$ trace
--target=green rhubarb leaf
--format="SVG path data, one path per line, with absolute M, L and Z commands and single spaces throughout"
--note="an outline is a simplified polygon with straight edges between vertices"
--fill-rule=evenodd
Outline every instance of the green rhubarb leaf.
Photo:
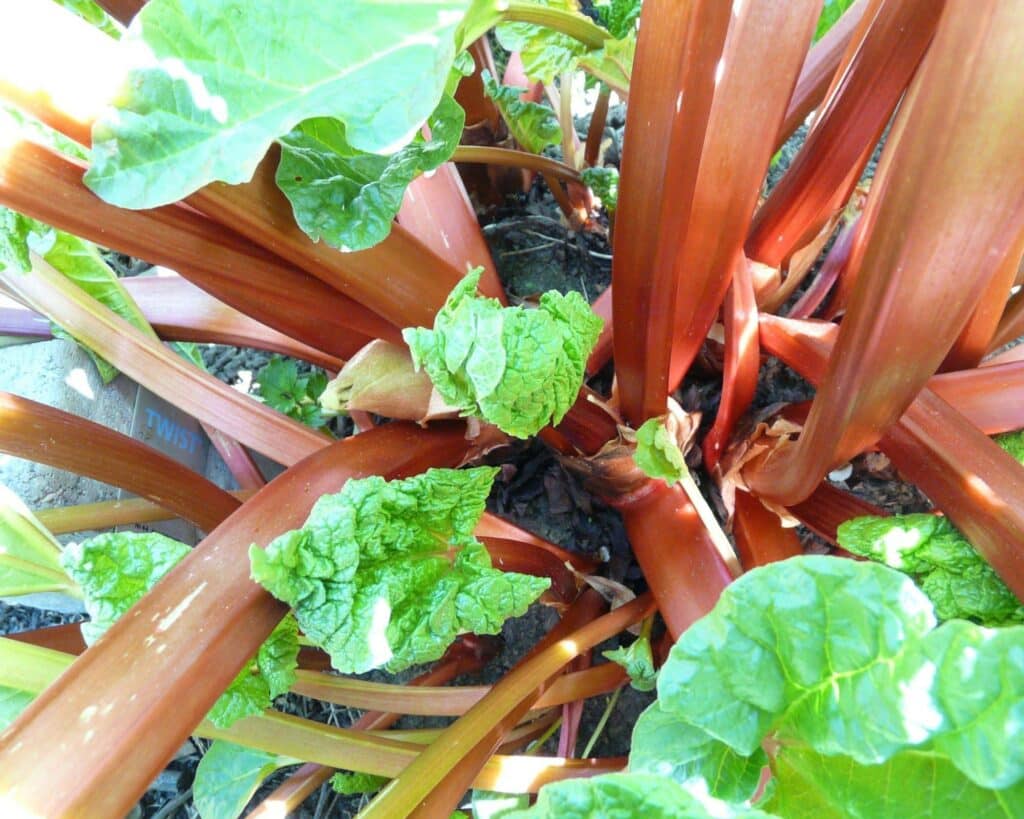
M 584 183 L 590 187 L 593 192 L 600 200 L 609 215 L 613 215 L 617 208 L 617 203 L 619 179 L 619 171 L 613 167 L 591 167 L 583 170 L 581 175 Z
M 599 0 L 593 4 L 597 12 L 599 23 L 611 33 L 614 38 L 621 39 L 635 33 L 638 20 L 640 16 L 642 4 L 641 0 Z
M 926 514 L 911 514 L 888 517 L 862 517 L 849 520 L 839 526 L 837 536 L 838 543 L 846 550 L 905 572 L 913 578 L 934 604 L 937 617 L 941 620 L 964 618 L 989 626 L 1024 622 L 1024 607 L 994 571 L 947 518 Z
M 486 69 L 481 73 L 486 94 L 494 100 L 516 141 L 527 151 L 538 154 L 550 145 L 556 145 L 561 142 L 562 132 L 556 113 L 549 107 L 535 103 L 521 100 L 520 95 L 527 89 L 502 85 L 497 82 Z
M 46 528 L 42 525 L 20 499 L 5 486 L 0 485 L 0 596 L 14 596 L 51 591 L 65 592 L 77 597 L 82 594 L 61 565 L 61 547 Z
M 113 38 L 119 40 L 124 30 L 112 17 L 93 0 L 53 0 L 59 5 L 71 11 L 84 20 Z
M 551 83 L 555 77 L 574 68 L 577 60 L 589 51 L 588 47 L 575 38 L 542 26 L 529 23 L 516 22 L 499 25 L 495 30 L 499 42 L 507 51 L 520 53 L 525 73 L 530 80 Z M 589 18 L 580 13 L 577 0 L 535 0 L 530 4 L 577 14 L 583 21 L 590 22 Z
M 367 794 L 377 792 L 390 780 L 386 777 L 360 772 L 338 772 L 331 777 L 330 784 L 334 791 L 344 795 Z
M 622 666 L 630 677 L 632 687 L 639 691 L 652 691 L 656 686 L 657 672 L 654 667 L 653 656 L 649 638 L 643 635 L 627 647 L 603 652 L 604 657 Z
M 1024 466 L 1024 430 L 1017 431 L 995 436 L 993 440 L 1017 461 Z
M 248 748 L 223 740 L 217 740 L 212 743 L 197 766 L 193 786 L 193 803 L 201 819 L 236 819 L 243 811 L 253 795 L 265 779 L 281 768 L 302 763 L 300 760 Z
M 409 182 L 422 173 L 433 170 L 451 157 L 461 137 L 466 114 L 451 96 L 445 95 L 427 122 L 431 135 L 429 141 L 419 137 L 388 157 L 353 149 L 347 140 L 345 125 L 338 120 L 324 117 L 304 121 L 281 139 L 282 153 L 277 172 L 277 184 L 291 202 L 297 223 L 315 241 L 322 239 L 329 245 L 343 249 L 362 250 L 378 243 L 388 236 Z
M 13 270 L 25 274 L 31 270 L 31 261 L 28 243 L 29 236 L 38 223 L 13 210 L 0 206 L 0 271 L 6 270 L 9 266 Z
M 35 697 L 32 693 L 9 687 L 0 685 L 0 731 L 5 730 L 20 714 Z
M 330 416 L 322 411 L 319 400 L 328 383 L 326 374 L 319 370 L 314 370 L 300 374 L 297 363 L 293 360 L 275 357 L 256 375 L 257 396 L 270 407 L 313 428 L 321 428 L 327 424 Z
M 703 730 L 680 721 L 678 717 L 660 708 L 656 701 L 640 715 L 634 727 L 629 758 L 630 772 L 652 774 L 667 777 L 686 787 L 691 787 L 698 792 L 706 791 L 727 802 L 744 803 L 756 791 L 764 766 L 768 764 L 768 757 L 761 748 L 748 756 L 738 753 Z
M 268 708 L 275 698 L 287 692 L 295 682 L 299 648 L 297 624 L 293 616 L 287 616 L 278 625 L 259 649 L 255 658 L 243 668 L 221 696 L 207 715 L 216 727 L 225 728 L 237 720 L 247 716 L 258 715 Z
M 550 585 L 548 580 L 493 569 L 487 551 L 471 534 L 482 513 L 496 469 L 478 468 L 465 470 L 432 469 L 421 475 L 390 482 L 378 477 L 347 481 L 341 492 L 319 498 L 302 528 L 277 537 L 265 550 L 254 545 L 250 550 L 253 578 L 281 600 L 292 606 L 303 633 L 328 651 L 335 669 L 347 673 L 359 673 L 383 666 L 393 671 L 439 658 L 460 632 L 497 634 L 506 618 L 520 615 Z
M 85 608 L 91 619 L 80 627 L 83 637 L 90 646 L 191 550 L 188 546 L 156 532 L 117 532 L 102 534 L 82 542 L 68 544 L 62 555 L 62 562 L 65 569 L 80 586 L 85 596 Z
M 650 418 L 636 432 L 637 446 L 633 457 L 638 467 L 649 477 L 663 480 L 667 483 L 672 484 L 682 479 L 688 473 L 682 453 L 660 418 Z
M 527 810 L 516 810 L 502 814 L 501 819 L 614 819 L 629 817 L 642 817 L 650 819 L 771 819 L 770 815 L 757 810 L 720 803 L 714 806 L 706 806 L 696 797 L 671 780 L 664 777 L 633 773 L 617 773 L 586 779 L 569 779 L 544 786 L 540 791 L 535 805 Z
M 538 309 L 527 310 L 520 307 L 502 308 L 497 300 L 475 296 L 481 270 L 477 269 L 460 280 L 436 318 L 433 330 L 415 328 L 402 331 L 412 353 L 415 367 L 425 369 L 444 401 L 466 414 L 485 419 L 511 435 L 526 439 L 549 424 L 558 424 L 578 395 L 583 380 L 586 361 L 604 324 L 577 292 L 564 295 L 551 291 L 542 295 Z
M 850 6 L 854 4 L 855 0 L 825 0 L 824 6 L 815 29 L 813 40 L 815 42 L 825 35 L 835 24 Z
M 672 777 L 691 789 L 734 801 L 752 796 L 750 771 L 761 768 L 765 739 L 774 750 L 769 762 L 776 777 L 774 793 L 765 807 L 786 816 L 934 816 L 928 805 L 943 805 L 959 791 L 984 815 L 1018 814 L 1024 768 L 1024 626 L 990 630 L 958 619 L 936 628 L 930 602 L 905 575 L 881 565 L 807 555 L 748 572 L 725 591 L 713 611 L 686 631 L 674 648 L 658 679 L 659 700 L 637 721 L 630 767 Z M 750 757 L 751 768 L 744 774 L 736 757 Z M 796 808 L 806 794 L 810 807 L 806 812 Z M 914 811 L 893 805 L 918 805 Z
M 117 532 L 103 534 L 85 541 L 69 545 L 61 557 L 66 570 L 80 585 L 85 596 L 85 607 L 92 620 L 81 625 L 82 634 L 87 644 L 92 644 L 192 550 L 188 546 L 156 532 Z M 298 653 L 297 625 L 289 615 L 278 625 L 213 706 L 208 716 L 215 725 L 224 728 L 242 717 L 260 713 L 271 705 L 273 699 L 288 690 L 293 682 Z
M 772 765 L 777 787 L 762 805 L 764 809 L 789 819 L 941 819 L 952 815 L 998 819 L 1024 815 L 1024 783 L 998 791 L 989 790 L 974 783 L 954 767 L 948 758 L 925 748 L 899 752 L 883 765 L 861 765 L 845 757 L 826 757 L 803 748 L 784 748 Z
M 324 4 L 295 0 L 151 0 L 134 19 L 125 38 L 137 59 L 111 109 L 101 116 L 93 130 L 93 162 L 85 181 L 98 195 L 121 207 L 146 208 L 177 201 L 212 181 L 240 183 L 249 179 L 273 142 L 310 118 L 331 117 L 344 123 L 347 143 L 358 150 L 386 154 L 407 143 L 437 106 L 456 55 L 455 33 L 471 0 L 412 0 L 400 3 L 360 0 Z

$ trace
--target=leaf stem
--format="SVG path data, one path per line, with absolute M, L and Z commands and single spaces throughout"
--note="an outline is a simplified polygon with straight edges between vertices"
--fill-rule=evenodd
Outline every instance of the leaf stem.
M 534 3 L 520 0 L 512 0 L 502 15 L 503 22 L 517 22 L 530 23 L 543 26 L 567 35 L 579 41 L 591 49 L 600 49 L 611 35 L 604 29 L 594 23 L 580 13 L 539 6 Z
M 551 158 L 522 151 L 491 146 L 473 146 L 459 145 L 452 157 L 453 162 L 478 163 L 509 167 L 527 168 L 543 174 L 548 174 L 568 182 L 582 182 L 579 173 L 567 164 Z
M 613 692 L 601 717 L 582 754 L 582 758 L 589 758 L 593 749 L 600 737 L 618 701 L 620 695 L 623 689 L 620 687 Z

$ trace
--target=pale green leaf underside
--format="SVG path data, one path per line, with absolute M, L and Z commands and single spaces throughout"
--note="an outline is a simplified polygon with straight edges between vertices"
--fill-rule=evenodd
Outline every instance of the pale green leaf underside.
M 314 3 L 303 0 L 151 0 L 134 20 L 124 41 L 133 45 L 136 61 L 112 107 L 95 123 L 93 135 L 93 163 L 85 182 L 102 197 L 123 207 L 147 208 L 178 200 L 212 181 L 247 182 L 272 142 L 309 118 L 330 117 L 344 121 L 348 143 L 362 151 L 386 153 L 408 142 L 438 103 L 455 55 L 454 34 L 470 0 L 348 0 L 342 3 Z
M 86 240 L 56 229 L 51 229 L 42 234 L 35 232 L 29 238 L 29 246 L 50 265 L 90 296 L 136 327 L 155 339 L 156 335 L 143 314 L 115 273 L 103 259 L 96 245 Z M 55 325 L 54 332 L 55 337 L 74 339 L 87 352 L 97 368 L 104 383 L 110 383 L 120 372 L 86 344 Z
M 280 535 L 264 550 L 254 545 L 250 550 L 253 577 L 278 598 L 292 606 L 303 632 L 329 652 L 334 668 L 347 673 L 358 673 L 382 666 L 395 670 L 439 658 L 460 632 L 497 634 L 506 618 L 519 615 L 548 587 L 548 580 L 494 570 L 485 549 L 472 536 L 494 476 L 492 467 L 463 470 L 434 469 L 410 478 L 388 482 L 378 477 L 348 481 L 340 493 L 319 498 L 303 528 Z
M 13 596 L 48 591 L 69 591 L 74 594 L 78 593 L 75 584 L 63 569 L 61 563 L 61 547 L 18 497 L 5 486 L 0 485 L 0 596 Z
M 460 280 L 437 316 L 433 329 L 416 328 L 403 330 L 403 336 L 411 350 L 415 367 L 424 369 L 445 401 L 468 415 L 483 418 L 514 437 L 527 438 L 546 426 L 559 423 L 580 392 L 587 360 L 603 324 L 577 292 L 562 295 L 553 291 L 544 294 L 537 309 L 527 310 L 520 307 L 502 308 L 499 301 L 475 296 L 481 270 L 476 270 Z
M 224 740 L 217 740 L 211 744 L 197 767 L 193 787 L 194 804 L 202 819 L 237 819 L 262 782 L 276 770 L 302 761 L 247 748 Z
M 388 157 L 356 150 L 348 142 L 344 125 L 338 119 L 320 118 L 305 121 L 281 138 L 282 152 L 276 176 L 277 184 L 290 200 L 297 223 L 315 241 L 322 239 L 331 246 L 352 250 L 365 249 L 385 239 L 401 205 L 407 186 L 419 174 L 433 170 L 451 157 L 461 136 L 465 118 L 464 110 L 447 94 L 428 120 L 431 140 L 418 138 Z

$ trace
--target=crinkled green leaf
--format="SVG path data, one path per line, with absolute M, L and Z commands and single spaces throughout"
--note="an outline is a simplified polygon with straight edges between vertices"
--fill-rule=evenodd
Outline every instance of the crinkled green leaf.
M 649 638 L 645 636 L 641 636 L 630 645 L 626 647 L 603 652 L 604 657 L 622 666 L 630 677 L 632 686 L 637 690 L 646 692 L 654 689 L 656 684 L 657 672 L 654 667 L 653 656 Z
M 619 176 L 618 168 L 610 167 L 594 167 L 584 169 L 581 175 L 584 183 L 589 186 L 594 193 L 600 200 L 609 215 L 614 214 L 617 207 Z
M 290 614 L 282 620 L 260 647 L 255 658 L 243 668 L 214 705 L 206 717 L 218 727 L 224 728 L 241 718 L 262 713 L 275 698 L 287 692 L 294 683 L 299 649 L 297 623 Z
M 278 769 L 297 764 L 302 761 L 245 747 L 223 740 L 217 740 L 212 743 L 202 758 L 196 770 L 193 786 L 193 803 L 202 819 L 236 819 L 264 780 Z
M 277 184 L 290 200 L 297 223 L 315 241 L 322 239 L 331 246 L 353 250 L 365 249 L 380 242 L 388 235 L 409 183 L 421 173 L 433 170 L 451 157 L 461 137 L 466 114 L 452 97 L 445 95 L 427 122 L 432 137 L 428 140 L 417 138 L 393 154 L 385 156 L 355 150 L 346 139 L 345 127 L 338 119 L 320 118 L 306 120 L 280 139 L 282 151 L 277 173 Z
M 322 412 L 319 400 L 328 383 L 325 373 L 316 369 L 300 374 L 296 361 L 275 356 L 256 376 L 257 396 L 270 407 L 313 428 L 321 428 L 327 424 L 329 417 Z
M 617 39 L 621 39 L 635 33 L 636 25 L 641 13 L 642 0 L 598 0 L 594 4 L 599 23 L 605 28 Z
M 59 5 L 71 11 L 92 25 L 115 39 L 121 39 L 123 28 L 93 0 L 53 0 Z
M 649 819 L 771 819 L 770 815 L 757 810 L 718 803 L 713 810 L 706 806 L 696 797 L 671 780 L 664 777 L 633 773 L 617 773 L 586 779 L 569 779 L 544 786 L 539 792 L 536 804 L 527 810 L 517 810 L 502 814 L 501 819 L 625 819 L 635 817 Z
M 35 698 L 32 693 L 5 686 L 0 686 L 0 731 L 6 729 L 28 705 Z
M 524 71 L 530 80 L 550 83 L 557 75 L 570 70 L 575 66 L 577 59 L 588 52 L 588 47 L 571 36 L 531 23 L 514 22 L 501 24 L 495 30 L 499 43 L 510 52 L 518 51 L 522 59 Z M 585 20 L 590 20 L 580 13 L 577 0 L 535 0 L 532 5 L 556 9 L 577 14 Z
M 559 423 L 579 393 L 588 356 L 604 324 L 577 292 L 562 295 L 553 291 L 543 294 L 538 309 L 528 310 L 518 307 L 502 308 L 497 300 L 475 296 L 480 274 L 479 269 L 462 278 L 435 319 L 434 329 L 415 328 L 403 330 L 403 337 L 411 349 L 415 367 L 425 369 L 443 399 L 466 414 L 483 418 L 511 435 L 526 439 L 547 425 Z
M 330 778 L 330 784 L 335 792 L 345 795 L 350 795 L 368 793 L 374 793 L 381 789 L 390 780 L 386 777 L 360 772 L 337 772 Z
M 931 800 L 944 806 L 955 793 L 964 792 L 980 815 L 1004 815 L 1005 803 L 1019 804 L 1024 761 L 1024 626 L 991 630 L 957 619 L 937 628 L 929 601 L 906 576 L 879 564 L 806 555 L 750 571 L 727 588 L 713 611 L 684 633 L 659 674 L 659 700 L 637 723 L 631 767 L 671 776 L 693 788 L 697 783 L 715 796 L 736 801 L 745 788 L 736 759 L 722 756 L 722 744 L 760 766 L 761 743 L 768 737 L 774 750 L 770 763 L 777 776 L 775 793 L 767 807 L 787 816 L 939 816 L 923 809 Z M 880 804 L 921 806 L 920 812 L 878 812 Z M 811 809 L 804 814 L 796 810 L 806 791 Z
M 506 618 L 520 615 L 547 588 L 549 580 L 494 570 L 486 550 L 471 534 L 482 512 L 496 469 L 478 468 L 466 470 L 432 469 L 420 475 L 390 482 L 378 477 L 348 481 L 340 493 L 320 497 L 303 527 L 276 538 L 265 550 L 253 545 L 250 550 L 253 577 L 276 597 L 292 606 L 303 632 L 329 652 L 335 669 L 355 674 L 385 665 L 392 671 L 439 658 L 460 632 L 497 633 Z
M 85 607 L 91 619 L 80 627 L 86 643 L 91 645 L 191 550 L 188 546 L 156 532 L 113 532 L 102 534 L 81 542 L 68 544 L 62 555 L 62 564 L 85 594 Z
M 83 160 L 88 159 L 88 151 L 85 147 L 45 124 L 37 118 L 11 105 L 0 101 L 0 128 L 11 127 L 17 129 L 27 138 L 72 158 Z
M 813 38 L 815 42 L 825 35 L 835 24 L 848 8 L 854 4 L 855 0 L 825 0 L 823 9 L 818 21 Z
M 0 206 L 0 270 L 4 270 L 9 267 L 18 272 L 25 273 L 29 272 L 31 268 L 30 250 L 28 244 L 28 239 L 34 228 L 36 222 L 13 210 Z
M 1024 607 L 1012 592 L 948 519 L 931 514 L 911 514 L 888 517 L 862 517 L 849 520 L 839 526 L 836 539 L 844 549 L 910 574 L 933 603 L 939 620 L 966 618 L 985 625 L 1000 625 L 1024 621 Z
M 956 815 L 976 819 L 1005 819 L 1024 815 L 1024 783 L 995 792 L 972 782 L 953 766 L 947 757 L 923 748 L 899 752 L 883 765 L 869 766 L 861 765 L 845 757 L 827 757 L 799 747 L 782 749 L 772 766 L 777 783 L 773 793 L 763 802 L 763 808 L 787 819 L 945 819 Z
M 630 751 L 629 768 L 631 772 L 653 774 L 670 778 L 685 787 L 690 787 L 699 792 L 706 791 L 727 802 L 743 803 L 756 791 L 762 770 L 769 760 L 762 749 L 758 749 L 750 756 L 739 754 L 701 729 L 683 722 L 677 716 L 662 710 L 656 701 L 640 715 L 634 727 Z
M 103 534 L 82 542 L 69 545 L 63 552 L 62 562 L 66 570 L 80 585 L 85 596 L 85 607 L 92 620 L 81 627 L 84 640 L 90 645 L 138 601 L 191 550 L 188 546 L 156 532 L 115 532 Z M 243 668 L 214 705 L 208 716 L 218 727 L 226 727 L 239 718 L 259 713 L 270 706 L 273 699 L 288 690 L 293 683 L 298 651 L 297 623 L 289 615 L 278 625 L 259 649 L 255 657 Z
M 651 478 L 663 480 L 667 483 L 672 484 L 682 479 L 688 473 L 682 453 L 660 418 L 650 418 L 636 432 L 637 446 L 633 457 L 638 467 Z
M 99 196 L 123 207 L 146 208 L 176 201 L 214 180 L 238 184 L 248 180 L 272 143 L 307 119 L 325 116 L 343 121 L 348 144 L 362 151 L 387 153 L 408 142 L 438 104 L 455 56 L 455 32 L 471 0 L 410 0 L 401 4 L 376 0 L 348 0 L 342 3 L 312 3 L 305 0 L 151 0 L 134 19 L 125 38 L 137 59 L 111 109 L 101 116 L 93 130 L 93 162 L 85 181 Z
M 496 81 L 486 69 L 481 73 L 486 94 L 493 99 L 501 112 L 515 140 L 527 151 L 539 154 L 548 146 L 560 144 L 562 137 L 562 132 L 556 113 L 549 107 L 537 103 L 521 100 L 520 95 L 527 89 L 502 85 Z
M 0 596 L 14 596 L 49 591 L 60 591 L 80 596 L 76 585 L 61 566 L 61 547 L 46 528 L 42 525 L 20 499 L 5 486 L 0 485 Z

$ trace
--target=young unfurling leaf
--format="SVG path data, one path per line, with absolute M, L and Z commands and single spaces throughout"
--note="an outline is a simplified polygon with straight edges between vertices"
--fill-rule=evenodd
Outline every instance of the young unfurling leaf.
M 253 578 L 279 599 L 292 606 L 302 631 L 328 651 L 335 669 L 347 673 L 359 673 L 383 666 L 393 671 L 438 658 L 460 633 L 496 634 L 507 618 L 520 615 L 550 585 L 548 580 L 493 569 L 487 551 L 471 534 L 482 513 L 496 469 L 478 468 L 465 470 L 432 469 L 418 476 L 389 482 L 378 476 L 348 481 L 340 493 L 320 497 L 303 527 L 278 536 L 265 550 L 254 545 L 250 550 Z
M 444 400 L 464 413 L 489 421 L 510 435 L 526 439 L 547 425 L 559 423 L 579 393 L 588 356 L 600 332 L 603 321 L 593 313 L 583 297 L 574 292 L 564 295 L 552 291 L 542 295 L 538 309 L 503 308 L 497 300 L 475 296 L 480 274 L 480 269 L 467 275 L 452 292 L 435 321 L 434 329 L 410 328 L 402 333 L 412 352 L 415 366 L 424 368 Z
M 622 666 L 630 677 L 633 688 L 643 692 L 650 691 L 655 688 L 657 677 L 657 672 L 654 666 L 653 656 L 649 638 L 645 635 L 640 637 L 627 647 L 603 652 L 604 657 Z
M 682 453 L 670 434 L 663 420 L 658 418 L 650 418 L 636 432 L 637 447 L 634 456 L 637 466 L 649 477 L 663 480 L 667 483 L 674 483 L 682 479 L 688 472 Z

